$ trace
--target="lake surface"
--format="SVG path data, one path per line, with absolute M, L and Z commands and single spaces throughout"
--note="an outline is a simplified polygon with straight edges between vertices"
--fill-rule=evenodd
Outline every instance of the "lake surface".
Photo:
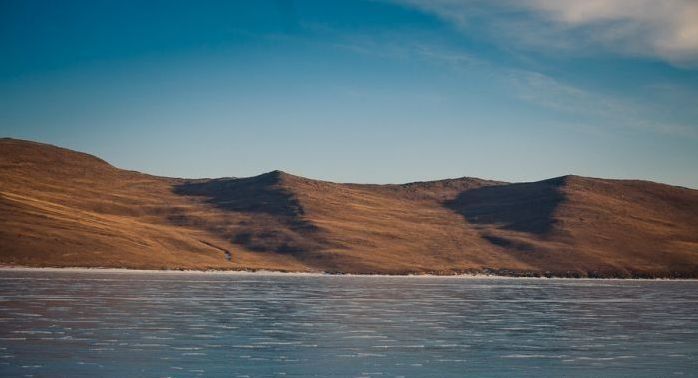
M 434 377 L 481 376 L 507 377 L 514 376 L 698 376 L 698 281 L 653 281 L 321 276 L 238 274 L 18 271 L 0 271 L 0 376 L 111 376 L 115 377 L 210 376 L 430 376 Z

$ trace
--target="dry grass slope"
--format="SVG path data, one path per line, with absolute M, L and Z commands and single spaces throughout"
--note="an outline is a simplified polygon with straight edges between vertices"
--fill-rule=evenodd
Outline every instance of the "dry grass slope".
M 95 157 L 45 144 L 4 138 L 0 142 L 0 264 L 32 266 L 70 266 L 169 269 L 260 269 L 392 274 L 486 272 L 515 275 L 606 276 L 623 277 L 698 277 L 698 191 L 643 181 L 611 180 L 568 176 L 530 183 L 508 183 L 467 178 L 393 185 L 341 184 L 307 179 L 276 171 L 254 177 L 188 180 L 159 177 L 118 169 Z

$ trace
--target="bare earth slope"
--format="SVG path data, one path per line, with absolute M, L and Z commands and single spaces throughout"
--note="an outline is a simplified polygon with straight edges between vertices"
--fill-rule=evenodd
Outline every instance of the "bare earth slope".
M 507 183 L 467 178 L 393 185 L 340 184 L 307 179 L 276 171 L 254 177 L 189 180 L 158 177 L 120 169 L 92 156 L 44 144 L 11 139 L 0 139 L 0 265 L 116 267 L 163 269 L 261 269 L 388 274 L 486 272 L 515 275 L 607 276 L 622 277 L 698 277 L 698 191 L 644 181 L 612 180 L 568 176 L 532 183 Z

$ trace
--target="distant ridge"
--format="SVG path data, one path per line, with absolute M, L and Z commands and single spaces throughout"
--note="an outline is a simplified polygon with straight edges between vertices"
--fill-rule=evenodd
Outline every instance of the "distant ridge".
M 589 178 L 571 175 L 530 183 L 510 183 L 472 178 L 461 178 L 387 185 L 334 183 L 309 179 L 278 171 L 245 178 L 197 179 L 164 178 L 119 169 L 94 156 L 36 142 L 0 138 L 0 264 L 24 266 L 137 268 L 141 269 L 193 269 L 315 271 L 338 273 L 431 274 L 486 273 L 509 275 L 585 277 L 698 277 L 698 191 L 645 181 Z

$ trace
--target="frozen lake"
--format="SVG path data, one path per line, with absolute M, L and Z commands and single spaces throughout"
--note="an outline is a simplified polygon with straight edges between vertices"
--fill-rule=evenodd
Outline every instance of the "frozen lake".
M 318 276 L 291 275 L 48 271 L 22 271 L 0 270 L 0 376 L 153 376 L 390 376 L 608 376 L 698 376 L 698 281 L 655 281 L 394 277 Z

